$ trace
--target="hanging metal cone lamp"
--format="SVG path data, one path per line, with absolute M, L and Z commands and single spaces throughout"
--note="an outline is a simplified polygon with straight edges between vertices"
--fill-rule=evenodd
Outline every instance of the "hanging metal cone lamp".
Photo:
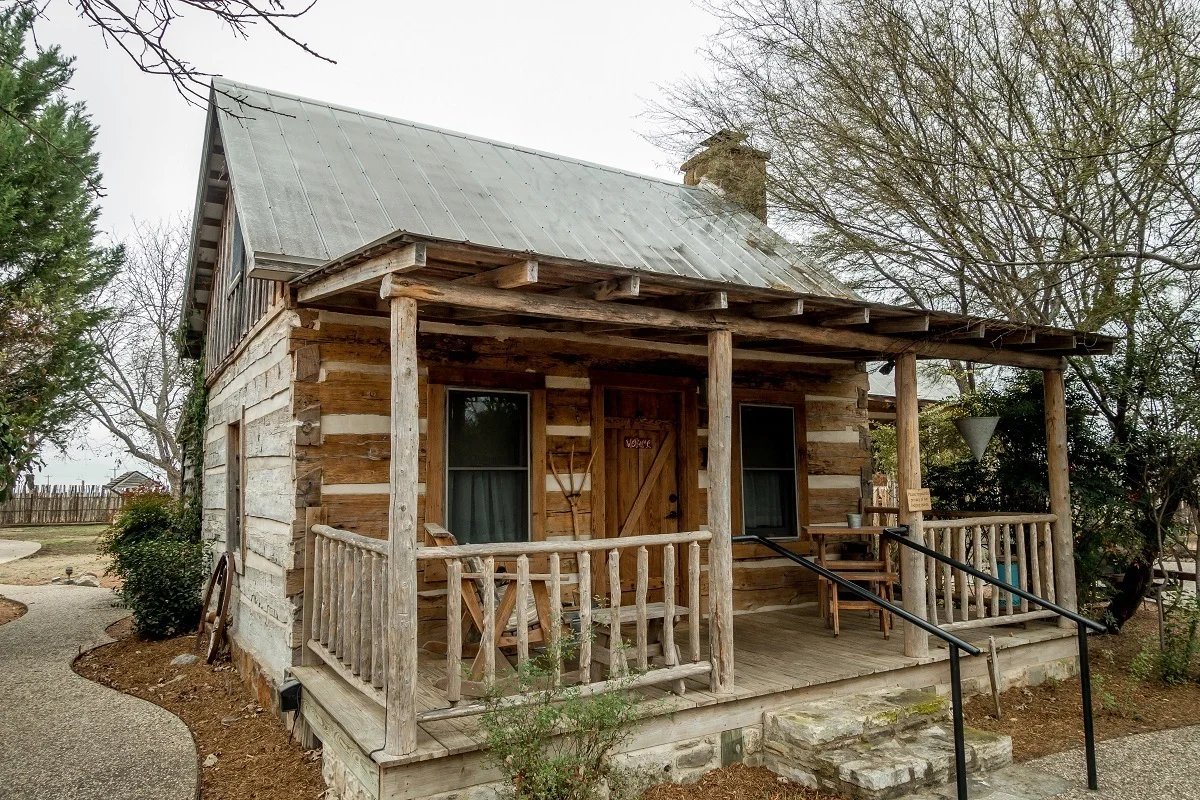
M 1000 417 L 961 417 L 953 420 L 958 431 L 970 450 L 976 462 L 981 461 L 993 435 Z

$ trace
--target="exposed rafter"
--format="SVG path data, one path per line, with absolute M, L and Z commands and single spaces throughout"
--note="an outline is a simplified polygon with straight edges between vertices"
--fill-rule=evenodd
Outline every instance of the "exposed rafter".
M 665 299 L 658 305 L 663 308 L 668 308 L 680 311 L 707 311 L 724 310 L 729 308 L 728 296 L 725 291 L 709 292 L 683 295 Z
M 298 300 L 302 303 L 313 303 L 336 294 L 347 291 L 372 282 L 392 273 L 403 272 L 426 266 L 426 246 L 422 243 L 412 243 L 319 279 L 312 283 L 301 287 L 298 292 Z
M 500 289 L 511 289 L 534 284 L 538 282 L 538 264 L 536 260 L 530 259 L 478 273 L 458 279 L 454 282 L 466 285 L 485 286 Z
M 804 312 L 804 302 L 801 298 L 778 302 L 757 303 L 746 306 L 745 309 L 749 316 L 759 319 L 769 319 L 801 316 Z
M 584 284 L 557 290 L 551 294 L 562 297 L 602 301 L 628 299 L 634 299 L 640 295 L 641 281 L 640 276 L 627 276 L 588 284 Z
M 865 325 L 870 322 L 870 308 L 863 307 L 847 312 L 833 312 L 816 315 L 814 321 L 821 326 L 834 327 Z
M 928 332 L 930 327 L 930 316 L 926 314 L 915 314 L 917 315 L 881 319 L 871 326 L 873 332 L 883 334 L 910 333 L 921 333 Z

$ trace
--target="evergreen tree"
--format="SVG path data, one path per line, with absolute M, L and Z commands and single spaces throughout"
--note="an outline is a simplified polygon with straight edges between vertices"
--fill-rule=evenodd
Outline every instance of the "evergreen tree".
M 82 104 L 67 102 L 64 91 L 73 73 L 72 62 L 55 47 L 29 53 L 26 48 L 34 14 L 19 7 L 0 12 L 0 428 L 4 445 L 0 447 L 0 501 L 8 495 L 22 472 L 35 463 L 38 451 L 47 443 L 62 444 L 83 417 L 80 395 L 96 375 L 96 354 L 87 333 L 105 318 L 95 302 L 96 293 L 111 280 L 122 260 L 122 250 L 98 244 L 98 156 L 94 149 L 96 132 Z

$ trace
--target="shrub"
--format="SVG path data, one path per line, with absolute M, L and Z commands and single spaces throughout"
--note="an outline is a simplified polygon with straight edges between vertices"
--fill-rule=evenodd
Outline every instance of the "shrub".
M 527 661 L 518 672 L 515 689 L 532 696 L 530 703 L 515 705 L 497 693 L 488 697 L 481 723 L 488 745 L 488 758 L 511 783 L 513 797 L 523 800 L 594 800 L 604 794 L 613 799 L 630 794 L 634 783 L 611 761 L 615 749 L 629 738 L 639 715 L 636 696 L 621 689 L 619 678 L 613 691 L 585 696 L 577 685 L 553 686 L 552 657 L 549 651 Z M 563 652 L 574 649 L 573 642 L 563 641 Z
M 1150 638 L 1131 662 L 1129 669 L 1132 675 L 1141 680 L 1159 680 L 1168 685 L 1180 685 L 1197 679 L 1200 675 L 1197 665 L 1197 657 L 1200 653 L 1200 598 L 1191 596 L 1179 598 L 1178 603 L 1165 612 L 1162 643 Z
M 167 494 L 155 491 L 131 494 L 110 527 L 103 549 L 113 559 L 108 572 L 122 578 L 122 587 L 117 593 L 131 610 L 137 630 L 147 637 L 167 637 L 193 629 L 199 618 L 201 603 L 201 587 L 206 574 L 205 546 L 180 533 L 179 504 Z
M 173 636 L 193 630 L 198 622 L 201 609 L 201 588 L 206 572 L 205 556 L 206 550 L 204 544 L 181 541 L 173 538 L 140 541 L 123 549 L 122 556 L 125 568 L 120 596 L 132 612 L 136 628 L 143 635 L 156 638 Z

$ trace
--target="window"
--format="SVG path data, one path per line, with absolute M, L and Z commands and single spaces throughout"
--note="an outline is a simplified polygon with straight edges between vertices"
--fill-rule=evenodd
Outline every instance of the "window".
M 235 215 L 233 223 L 231 247 L 229 279 L 227 285 L 232 289 L 241 279 L 244 275 L 246 266 L 246 255 L 239 218 Z
M 742 501 L 745 533 L 772 536 L 794 536 L 798 534 L 795 426 L 793 407 L 742 404 L 740 426 L 742 477 Z
M 446 509 L 447 527 L 460 543 L 528 541 L 530 520 L 529 475 L 529 396 L 525 393 L 452 389 L 446 391 L 447 403 L 447 472 Z
M 243 458 L 242 426 L 240 422 L 228 423 L 226 430 L 226 550 L 236 555 L 235 564 L 240 571 L 244 563 L 245 547 L 243 524 L 244 512 L 244 500 L 243 483 L 244 479 Z

